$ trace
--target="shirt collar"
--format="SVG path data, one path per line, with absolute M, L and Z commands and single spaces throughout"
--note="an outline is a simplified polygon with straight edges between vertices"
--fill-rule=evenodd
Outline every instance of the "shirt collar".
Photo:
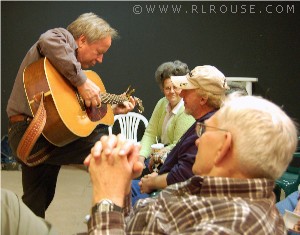
M 166 112 L 168 113 L 172 112 L 172 114 L 176 115 L 181 107 L 184 105 L 183 99 L 181 97 L 181 99 L 175 107 L 171 110 L 171 107 L 169 101 L 168 104 L 166 106 Z
M 198 193 L 202 196 L 210 196 L 235 197 L 258 198 L 265 198 L 270 197 L 273 192 L 274 182 L 273 180 L 264 178 L 244 179 L 231 178 L 223 177 L 219 177 L 203 176 L 205 177 L 197 176 L 193 176 L 189 181 L 187 186 L 191 191 L 192 194 L 198 194 Z

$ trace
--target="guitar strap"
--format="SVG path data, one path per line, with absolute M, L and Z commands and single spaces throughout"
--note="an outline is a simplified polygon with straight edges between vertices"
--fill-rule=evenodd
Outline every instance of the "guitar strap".
M 33 119 L 28 127 L 19 143 L 17 150 L 17 155 L 20 160 L 29 166 L 36 166 L 44 161 L 50 156 L 50 152 L 54 149 L 54 146 L 50 145 L 40 150 L 34 154 L 30 155 L 31 152 L 37 140 L 40 136 L 43 130 L 46 123 L 47 113 L 46 115 L 46 110 L 44 106 L 44 93 L 42 92 L 34 97 L 35 102 L 39 102 L 39 106 L 37 111 Z

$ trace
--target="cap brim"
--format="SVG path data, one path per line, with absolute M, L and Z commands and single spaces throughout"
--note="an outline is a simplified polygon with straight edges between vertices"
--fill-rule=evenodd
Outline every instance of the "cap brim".
M 181 89 L 195 89 L 199 87 L 195 86 L 191 83 L 189 81 L 187 77 L 188 76 L 171 76 L 171 80 L 174 86 L 175 86 Z

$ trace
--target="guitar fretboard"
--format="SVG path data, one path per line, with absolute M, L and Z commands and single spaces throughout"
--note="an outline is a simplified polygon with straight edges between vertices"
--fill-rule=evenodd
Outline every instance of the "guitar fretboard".
M 108 93 L 101 93 L 100 95 L 101 101 L 102 103 L 107 104 L 120 104 L 124 102 L 125 101 L 129 101 L 128 97 L 125 95 L 119 95 Z M 139 112 L 142 113 L 144 110 L 144 106 L 143 108 L 142 102 L 139 98 L 135 97 L 134 98 L 137 103 L 137 107 Z
M 128 98 L 125 96 L 113 94 L 107 93 L 101 93 L 100 97 L 102 102 L 102 103 L 107 104 L 120 104 L 124 102 L 124 101 L 128 101 Z

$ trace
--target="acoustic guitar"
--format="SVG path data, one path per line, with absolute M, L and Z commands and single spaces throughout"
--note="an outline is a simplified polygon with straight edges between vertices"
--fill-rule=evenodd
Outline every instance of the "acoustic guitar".
M 33 116 L 35 116 L 40 104 L 41 94 L 46 113 L 46 122 L 42 132 L 43 136 L 52 144 L 60 147 L 72 142 L 80 137 L 87 137 L 99 124 L 112 125 L 114 122 L 114 115 L 110 104 L 119 104 L 129 100 L 130 95 L 135 91 L 129 88 L 124 95 L 116 95 L 107 93 L 101 79 L 94 71 L 88 70 L 84 71 L 88 78 L 94 82 L 101 90 L 100 96 L 102 101 L 101 107 L 87 108 L 84 104 L 84 102 L 74 86 L 57 71 L 47 58 L 42 58 L 26 67 L 23 74 L 23 78 L 24 86 L 28 102 Z M 139 113 L 143 111 L 142 101 L 135 97 Z

